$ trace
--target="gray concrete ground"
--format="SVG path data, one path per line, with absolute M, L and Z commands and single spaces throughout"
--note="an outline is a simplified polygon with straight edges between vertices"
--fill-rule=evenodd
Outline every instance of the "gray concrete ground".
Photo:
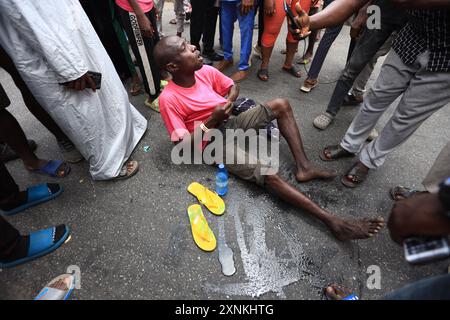
M 19 160 L 8 163 L 8 167 L 21 187 L 48 181 L 61 183 L 66 191 L 55 200 L 8 219 L 23 233 L 65 222 L 72 230 L 72 240 L 54 253 L 25 265 L 0 272 L 0 299 L 30 299 L 52 278 L 64 272 L 69 265 L 79 266 L 81 273 L 81 289 L 75 291 L 73 299 L 297 299 L 321 299 L 320 288 L 333 281 L 352 287 L 365 299 L 377 299 L 392 290 L 419 279 L 445 272 L 449 261 L 418 267 L 409 266 L 404 259 L 402 249 L 391 241 L 385 228 L 379 236 L 369 240 L 341 243 L 335 240 L 324 226 L 301 210 L 294 209 L 267 195 L 261 188 L 230 178 L 229 194 L 225 198 L 227 209 L 223 216 L 218 217 L 203 211 L 217 237 L 223 238 L 234 253 L 236 273 L 229 278 L 222 274 L 217 250 L 211 253 L 201 252 L 192 240 L 186 208 L 197 201 L 185 190 L 189 183 L 196 180 L 213 189 L 215 169 L 204 165 L 192 166 L 172 164 L 170 160 L 171 145 L 159 115 L 143 106 L 145 96 L 141 95 L 130 100 L 148 119 L 148 132 L 136 149 L 133 158 L 140 162 L 140 172 L 130 180 L 115 182 L 96 182 L 89 179 L 87 163 L 73 165 L 70 176 L 63 179 L 49 178 L 27 172 Z M 298 184 L 293 179 L 294 164 L 286 143 L 282 142 L 282 172 L 287 179 L 321 205 L 340 216 L 352 218 L 379 215 L 387 218 L 393 203 L 388 196 L 388 189 L 397 184 L 417 187 L 448 138 L 442 131 L 450 126 L 450 112 L 447 106 L 433 116 L 403 145 L 390 155 L 385 165 L 376 172 L 372 172 L 367 183 L 355 190 L 344 188 L 339 181 Z M 321 84 L 309 94 L 300 93 L 299 87 L 304 78 L 296 79 L 281 70 L 283 56 L 279 52 L 284 46 L 285 28 L 279 37 L 270 66 L 270 81 L 264 84 L 255 77 L 260 60 L 254 59 L 249 78 L 241 84 L 241 96 L 251 97 L 261 102 L 278 96 L 290 99 L 309 156 L 316 163 L 344 172 L 353 160 L 346 160 L 328 164 L 321 163 L 318 154 L 322 147 L 339 141 L 357 111 L 353 108 L 344 108 L 333 126 L 323 133 L 312 127 L 312 120 L 325 108 L 334 86 L 333 82 L 337 79 L 344 66 L 349 40 L 349 28 L 345 27 L 329 53 L 320 76 Z M 7 74 L 0 69 L 0 79 L 14 103 L 9 109 L 18 118 L 28 137 L 36 140 L 39 146 L 36 154 L 45 158 L 56 158 L 60 155 L 54 139 L 26 109 L 19 93 Z M 381 289 L 370 290 L 366 284 L 368 266 L 377 265 L 381 271 Z M 171 3 L 166 3 L 164 19 L 164 33 L 175 34 L 175 27 L 167 22 L 174 16 Z M 381 129 L 391 113 L 393 108 L 383 116 L 376 128 Z M 370 81 L 371 85 L 379 71 L 379 64 Z M 151 151 L 145 154 L 143 147 L 149 145 Z M 235 44 L 240 44 L 237 32 Z M 236 60 L 239 51 L 236 45 Z M 304 51 L 301 43 L 299 52 Z

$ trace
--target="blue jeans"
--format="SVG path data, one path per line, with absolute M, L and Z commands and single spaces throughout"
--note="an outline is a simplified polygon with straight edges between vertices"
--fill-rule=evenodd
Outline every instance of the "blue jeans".
M 239 23 L 241 40 L 240 57 L 238 69 L 242 71 L 249 69 L 249 61 L 251 53 L 254 21 L 255 10 L 253 8 L 246 16 L 242 15 L 240 11 L 241 7 L 241 1 L 221 1 L 221 26 L 223 46 L 224 56 L 225 60 L 233 60 L 233 42 L 234 24 L 238 19 Z
M 450 300 L 450 273 L 445 275 L 437 276 L 424 279 L 406 286 L 389 294 L 388 294 L 382 299 L 391 300 Z

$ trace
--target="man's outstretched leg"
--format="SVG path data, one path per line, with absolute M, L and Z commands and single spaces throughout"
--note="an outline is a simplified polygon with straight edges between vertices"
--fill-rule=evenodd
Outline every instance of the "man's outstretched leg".
M 288 100 L 279 98 L 268 102 L 266 104 L 271 110 L 274 116 L 277 120 L 279 129 L 282 136 L 286 139 L 294 158 L 297 166 L 296 179 L 301 182 L 308 181 L 314 179 L 328 179 L 336 176 L 335 172 L 319 168 L 312 164 L 306 155 L 302 142 L 298 126 L 295 120 L 293 112 Z
M 323 222 L 330 230 L 337 239 L 341 241 L 369 238 L 377 234 L 384 224 L 384 218 L 365 218 L 357 220 L 345 220 L 330 213 L 323 209 L 309 198 L 285 181 L 277 175 L 269 175 L 264 177 L 264 185 L 267 190 L 284 201 L 298 208 L 304 209 Z

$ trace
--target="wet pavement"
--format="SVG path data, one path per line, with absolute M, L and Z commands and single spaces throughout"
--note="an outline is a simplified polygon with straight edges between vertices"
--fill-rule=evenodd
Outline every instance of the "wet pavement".
M 215 168 L 204 165 L 173 165 L 170 160 L 171 144 L 159 115 L 144 106 L 145 95 L 130 98 L 132 102 L 149 120 L 147 133 L 134 152 L 133 159 L 140 162 L 140 172 L 129 180 L 114 182 L 97 182 L 90 180 L 87 163 L 73 165 L 70 176 L 63 179 L 48 178 L 25 171 L 19 159 L 7 165 L 20 187 L 43 182 L 58 182 L 64 186 L 65 192 L 55 200 L 7 219 L 24 233 L 64 222 L 72 229 L 72 240 L 54 253 L 27 264 L 0 272 L 0 299 L 30 299 L 51 279 L 64 272 L 70 266 L 78 266 L 81 272 L 81 288 L 72 295 L 76 299 L 322 299 L 320 288 L 333 281 L 354 288 L 365 299 L 376 299 L 396 288 L 425 277 L 445 273 L 449 261 L 418 267 L 409 266 L 404 259 L 402 248 L 392 242 L 386 229 L 372 239 L 343 243 L 336 241 L 323 225 L 303 211 L 295 209 L 269 196 L 259 187 L 231 178 L 229 182 L 229 193 L 224 197 L 228 209 L 222 217 L 215 216 L 204 210 L 205 216 L 221 245 L 229 247 L 233 253 L 235 272 L 232 276 L 224 276 L 217 249 L 211 253 L 202 252 L 193 242 L 186 208 L 197 201 L 185 190 L 190 182 L 197 181 L 209 187 L 214 188 Z M 338 179 L 328 182 L 320 181 L 301 184 L 295 182 L 293 175 L 294 163 L 285 141 L 281 143 L 281 173 L 285 178 L 328 210 L 342 217 L 355 218 L 379 215 L 387 219 L 393 203 L 388 194 L 389 188 L 398 184 L 421 188 L 421 182 L 441 148 L 445 145 L 450 125 L 450 109 L 446 106 L 426 121 L 410 139 L 391 154 L 383 167 L 369 175 L 368 181 L 355 190 L 345 188 Z M 356 108 L 344 108 L 331 128 L 321 133 L 312 126 L 312 120 L 325 109 L 337 79 L 344 66 L 349 42 L 349 28 L 345 27 L 331 49 L 319 77 L 320 85 L 307 95 L 298 90 L 303 79 L 296 79 L 281 70 L 284 57 L 279 53 L 284 47 L 285 27 L 277 42 L 270 66 L 270 82 L 264 83 L 255 78 L 259 61 L 255 57 L 248 79 L 241 83 L 241 95 L 262 102 L 277 97 L 290 99 L 308 154 L 312 161 L 344 173 L 353 160 L 349 159 L 330 164 L 321 162 L 317 155 L 323 146 L 339 142 L 356 112 Z M 19 93 L 6 73 L 0 69 L 0 80 L 13 102 L 9 109 L 17 118 L 28 136 L 38 143 L 37 154 L 43 158 L 59 158 L 60 154 L 54 138 L 26 109 Z M 368 267 L 379 266 L 381 273 L 381 289 L 371 289 L 367 287 Z M 163 32 L 175 35 L 175 26 L 169 25 L 168 20 L 174 17 L 171 3 L 166 3 Z M 382 118 L 377 126 L 380 131 L 392 112 L 392 107 Z M 379 71 L 380 62 L 369 83 L 373 83 Z M 304 51 L 301 43 L 297 57 Z M 143 151 L 145 146 L 151 147 L 148 152 Z M 238 32 L 234 42 L 239 43 Z M 236 45 L 235 60 L 239 52 Z

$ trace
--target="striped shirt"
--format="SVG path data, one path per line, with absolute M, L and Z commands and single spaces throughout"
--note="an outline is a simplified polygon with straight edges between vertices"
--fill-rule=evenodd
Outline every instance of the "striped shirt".
M 426 70 L 436 72 L 450 72 L 450 9 L 430 9 L 428 10 L 410 10 L 408 23 L 400 31 L 393 43 L 393 48 L 405 64 L 410 65 L 414 63 L 418 55 L 428 50 L 431 56 Z

